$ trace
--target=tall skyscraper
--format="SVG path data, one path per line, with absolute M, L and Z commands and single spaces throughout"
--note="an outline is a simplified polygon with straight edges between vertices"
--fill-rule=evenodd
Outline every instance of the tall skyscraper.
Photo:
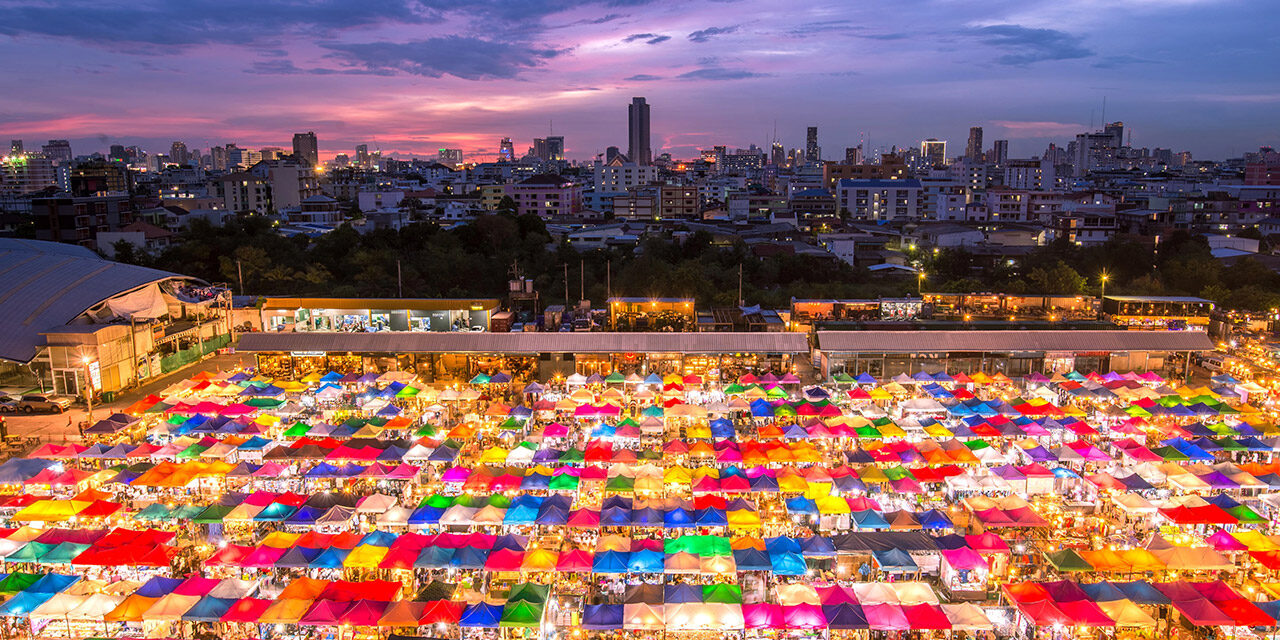
M 992 157 L 988 159 L 989 161 L 999 165 L 1007 164 L 1008 160 L 1008 140 L 995 140 L 993 144 Z
M 650 143 L 650 108 L 644 97 L 634 97 L 628 109 L 629 114 L 628 159 L 636 164 L 645 165 L 651 164 L 652 158 Z
M 818 142 L 818 129 L 815 125 L 807 128 L 805 155 L 805 162 L 818 162 L 821 158 L 821 151 Z
M 857 165 L 862 164 L 863 158 L 863 150 L 861 145 L 854 147 L 849 147 L 845 149 L 845 165 Z
M 362 167 L 368 166 L 370 160 L 368 150 L 368 145 L 366 144 L 356 145 L 355 154 L 357 166 Z
M 1124 123 L 1120 121 L 1104 124 L 1104 133 L 1111 135 L 1114 141 L 1114 146 L 1118 148 L 1125 145 L 1124 134 Z
M 190 163 L 190 154 L 184 142 L 180 141 L 175 141 L 171 143 L 170 160 L 177 165 L 186 165 Z
M 546 138 L 534 138 L 533 140 L 532 153 L 533 157 L 540 161 L 546 161 L 550 159 L 548 142 Z
M 513 162 L 515 159 L 513 142 L 510 137 L 503 137 L 500 142 L 500 147 L 498 157 L 498 162 Z
M 564 136 L 549 136 L 546 138 L 547 156 L 546 160 L 553 161 L 560 161 L 564 159 Z
M 42 148 L 42 153 L 59 165 L 69 164 L 73 158 L 72 151 L 68 140 L 57 140 L 51 139 Z
M 295 133 L 293 136 L 293 154 L 314 167 L 319 165 L 318 144 L 317 138 L 314 132 L 309 131 L 305 133 Z
M 771 146 L 771 164 L 779 167 L 786 164 L 786 152 L 784 147 L 780 142 L 774 141 Z
M 983 152 L 984 148 L 983 143 L 983 131 L 982 127 L 971 127 L 969 131 L 969 135 L 966 147 L 965 159 L 971 161 L 977 161 L 982 159 Z

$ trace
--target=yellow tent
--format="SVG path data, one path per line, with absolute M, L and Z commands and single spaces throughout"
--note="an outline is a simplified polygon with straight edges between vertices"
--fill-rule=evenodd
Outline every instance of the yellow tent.
M 527 551 L 524 557 L 521 568 L 524 571 L 554 571 L 557 567 L 559 556 L 557 552 L 546 549 L 532 549 Z
M 301 534 L 281 531 L 273 531 L 265 536 L 259 545 L 275 548 L 286 549 L 295 545 L 297 539 L 301 537 Z
M 13 515 L 10 519 L 16 522 L 29 522 L 33 521 L 46 522 L 61 522 L 69 519 L 90 506 L 91 502 L 72 500 L 56 500 L 46 499 L 34 502 Z
M 1114 621 L 1117 627 L 1149 627 L 1153 629 L 1156 625 L 1156 621 L 1133 602 L 1127 599 L 1097 603 L 1104 613 Z
M 815 499 L 815 503 L 820 513 L 824 515 L 839 514 L 847 514 L 851 512 L 850 506 L 845 498 L 827 495 Z
M 311 599 L 303 599 L 281 598 L 272 603 L 259 617 L 259 624 L 296 624 L 306 612 L 312 603 Z
M 757 512 L 746 510 L 738 510 L 728 512 L 727 517 L 728 524 L 732 526 L 747 527 L 761 527 L 762 523 L 761 519 Z
M 137 622 L 142 620 L 144 615 L 160 598 L 147 597 L 134 594 L 129 596 L 103 618 L 104 622 Z
M 343 562 L 344 568 L 376 569 L 389 551 L 389 547 L 384 547 L 361 544 L 354 549 L 346 557 Z

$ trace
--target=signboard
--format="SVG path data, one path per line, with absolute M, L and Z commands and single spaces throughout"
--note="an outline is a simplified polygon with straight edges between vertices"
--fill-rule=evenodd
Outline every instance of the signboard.
M 88 364 L 89 374 L 90 390 L 102 389 L 100 365 L 98 361 L 94 360 Z

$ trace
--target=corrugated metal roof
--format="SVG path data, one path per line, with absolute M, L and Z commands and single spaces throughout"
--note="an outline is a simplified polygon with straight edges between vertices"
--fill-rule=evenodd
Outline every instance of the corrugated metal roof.
M 44 343 L 39 333 L 69 323 L 88 309 L 109 298 L 147 284 L 181 276 L 163 271 L 108 261 L 84 247 L 50 242 L 14 239 L 0 239 L 0 328 L 0 358 L 20 362 L 29 362 Z
M 817 331 L 818 348 L 827 352 L 895 353 L 928 352 L 1092 351 L 1189 351 L 1212 350 L 1215 346 L 1205 333 L 1190 331 L 1063 330 L 1009 330 L 1001 331 Z
M 809 351 L 805 334 L 789 333 L 699 332 L 679 333 L 533 332 L 522 333 L 410 332 L 346 333 L 298 332 L 294 333 L 250 333 L 242 335 L 237 350 L 252 352 L 306 351 L 372 353 L 701 353 L 712 354 L 735 353 L 805 353 Z

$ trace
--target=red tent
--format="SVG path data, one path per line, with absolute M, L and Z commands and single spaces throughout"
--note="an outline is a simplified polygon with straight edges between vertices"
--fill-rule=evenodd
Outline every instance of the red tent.
M 952 625 L 945 613 L 938 605 L 924 603 L 913 605 L 903 605 L 902 609 L 909 622 L 912 629 L 931 629 L 950 630 Z
M 273 602 L 272 600 L 256 598 L 242 598 L 232 605 L 222 616 L 220 621 L 230 623 L 257 623 L 262 614 Z

